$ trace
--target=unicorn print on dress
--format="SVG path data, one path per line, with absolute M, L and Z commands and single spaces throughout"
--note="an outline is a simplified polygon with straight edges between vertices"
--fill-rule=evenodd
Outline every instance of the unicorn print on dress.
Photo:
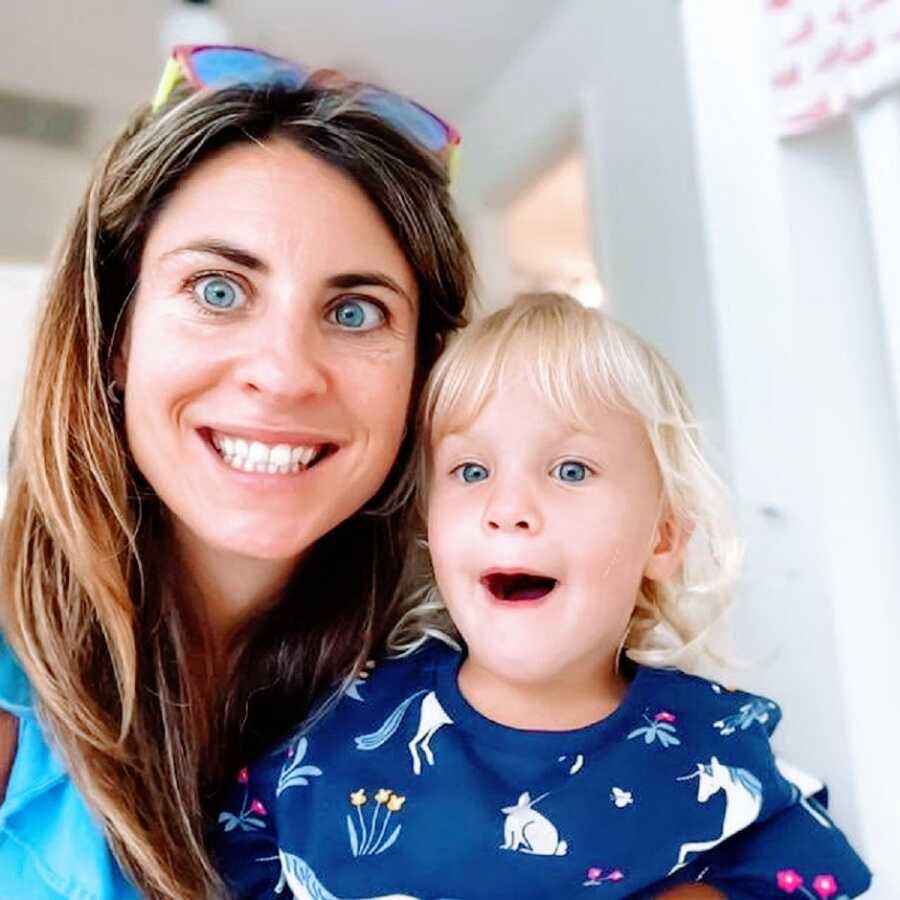
M 376 732 L 355 737 L 356 749 L 367 751 L 376 749 L 388 741 L 398 729 L 410 705 L 419 697 L 423 697 L 420 706 L 418 727 L 415 735 L 408 745 L 412 759 L 412 770 L 417 775 L 421 774 L 421 760 L 419 756 L 420 748 L 429 766 L 434 766 L 434 757 L 430 747 L 430 742 L 435 733 L 444 725 L 454 724 L 441 706 L 434 691 L 421 690 L 413 694 L 398 705 Z
M 528 791 L 519 796 L 516 806 L 502 808 L 501 812 L 507 816 L 504 825 L 504 843 L 500 848 L 537 855 L 560 856 L 567 854 L 568 846 L 566 840 L 560 840 L 557 828 L 544 816 L 533 808 L 539 802 L 546 797 L 546 793 L 532 800 Z
M 324 886 L 307 862 L 297 856 L 279 850 L 278 858 L 281 865 L 281 872 L 279 880 L 274 890 L 276 894 L 281 894 L 286 886 L 291 891 L 295 900 L 341 900 Z M 359 898 L 359 900 L 421 900 L 413 896 L 394 893 L 375 897 Z
M 791 786 L 793 802 L 797 802 L 818 824 L 825 828 L 833 828 L 834 826 L 822 807 L 816 802 L 815 796 L 825 789 L 824 783 L 817 778 L 797 768 L 781 759 L 776 758 L 776 766 L 779 772 Z
M 680 781 L 698 778 L 697 802 L 704 803 L 720 789 L 725 793 L 726 807 L 721 834 L 712 840 L 688 842 L 681 846 L 676 863 L 670 871 L 669 875 L 686 865 L 688 853 L 698 853 L 710 849 L 751 824 L 758 818 L 762 804 L 761 782 L 747 770 L 723 765 L 714 755 L 708 764 L 698 763 L 696 772 L 678 779 Z

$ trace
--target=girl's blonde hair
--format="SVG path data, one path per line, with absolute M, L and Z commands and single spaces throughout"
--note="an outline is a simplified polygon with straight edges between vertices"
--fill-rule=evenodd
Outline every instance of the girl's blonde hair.
M 512 304 L 474 323 L 457 337 L 435 367 L 423 393 L 419 423 L 418 495 L 420 524 L 417 552 L 411 552 L 406 578 L 410 591 L 404 616 L 390 637 L 394 651 L 410 651 L 430 635 L 456 642 L 459 637 L 442 602 L 423 548 L 424 523 L 432 450 L 442 437 L 471 423 L 494 392 L 501 391 L 505 376 L 527 375 L 537 392 L 563 417 L 578 427 L 590 427 L 592 415 L 600 404 L 638 416 L 643 424 L 658 466 L 662 484 L 661 507 L 690 534 L 683 563 L 672 578 L 662 581 L 644 580 L 622 648 L 629 658 L 644 664 L 701 668 L 704 652 L 716 659 L 711 647 L 710 634 L 730 600 L 742 556 L 741 547 L 732 532 L 727 491 L 701 448 L 699 428 L 680 378 L 656 350 L 602 311 L 585 308 L 571 297 L 555 294 L 523 295 Z
M 297 90 L 235 88 L 216 92 L 176 92 L 162 111 L 139 110 L 102 159 L 82 201 L 49 279 L 26 374 L 0 549 L 0 622 L 33 687 L 38 711 L 79 788 L 98 817 L 121 864 L 144 896 L 180 900 L 221 894 L 221 886 L 204 850 L 206 814 L 225 774 L 283 735 L 318 695 L 380 648 L 396 615 L 395 598 L 409 518 L 408 474 L 413 464 L 412 427 L 378 497 L 314 544 L 281 602 L 251 623 L 234 642 L 222 671 L 214 671 L 208 639 L 192 616 L 191 586 L 173 551 L 166 512 L 129 457 L 120 408 L 108 396 L 112 360 L 137 280 L 144 243 L 158 213 L 188 173 L 218 152 L 238 144 L 284 140 L 345 173 L 373 202 L 416 275 L 420 301 L 411 419 L 419 391 L 448 333 L 463 323 L 472 270 L 468 247 L 453 215 L 446 174 L 433 158 L 355 102 L 352 92 L 314 88 Z

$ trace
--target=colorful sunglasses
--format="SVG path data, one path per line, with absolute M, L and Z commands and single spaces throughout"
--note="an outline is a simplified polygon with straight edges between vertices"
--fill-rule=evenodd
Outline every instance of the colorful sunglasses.
M 177 85 L 184 79 L 195 88 L 217 89 L 239 85 L 256 86 L 278 86 L 298 90 L 305 85 L 339 89 L 352 89 L 360 106 L 410 138 L 442 163 L 452 179 L 457 165 L 461 136 L 452 126 L 414 101 L 374 85 L 352 81 L 335 70 L 315 70 L 253 48 L 215 45 L 179 45 L 174 48 L 164 70 L 152 103 L 153 112 L 160 111 Z

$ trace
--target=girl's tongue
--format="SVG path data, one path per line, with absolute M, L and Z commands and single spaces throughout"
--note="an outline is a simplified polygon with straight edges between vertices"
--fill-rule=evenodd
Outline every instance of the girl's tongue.
M 557 580 L 549 577 L 521 572 L 522 573 L 494 573 L 483 576 L 480 581 L 490 593 L 498 600 L 514 602 L 540 599 L 550 593 L 556 586 Z

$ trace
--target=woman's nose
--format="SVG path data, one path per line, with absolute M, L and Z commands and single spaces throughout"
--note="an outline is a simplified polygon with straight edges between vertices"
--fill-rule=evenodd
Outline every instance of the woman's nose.
M 539 533 L 543 524 L 542 517 L 536 499 L 526 486 L 498 485 L 489 498 L 483 517 L 483 529 L 490 533 L 518 533 L 524 535 L 533 535 Z
M 277 321 L 273 317 L 272 321 L 259 328 L 254 340 L 241 361 L 236 374 L 245 390 L 265 395 L 273 399 L 291 400 L 324 394 L 328 388 L 327 357 L 321 334 L 311 325 Z

